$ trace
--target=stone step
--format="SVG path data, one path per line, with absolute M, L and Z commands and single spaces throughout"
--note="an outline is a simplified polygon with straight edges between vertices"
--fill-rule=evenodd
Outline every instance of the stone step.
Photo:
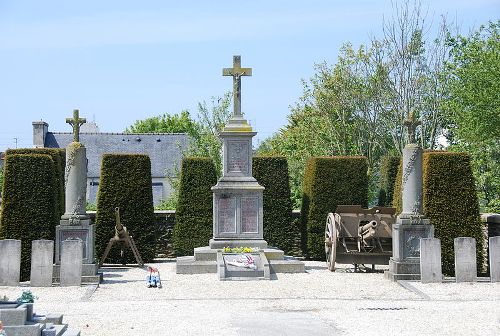
M 281 250 L 274 248 L 266 248 L 268 249 L 264 249 L 264 252 L 268 261 L 271 260 L 283 260 L 284 258 L 284 252 Z
M 188 256 L 184 257 L 178 257 L 176 264 L 176 274 L 194 274 L 213 273 L 217 273 L 217 261 L 207 261 L 205 260 L 197 261 L 194 256 Z
M 6 335 L 11 336 L 41 336 L 41 332 L 44 325 L 37 323 L 35 324 L 20 325 L 10 326 L 4 326 L 4 328 Z
M 103 275 L 102 273 L 98 273 L 100 274 L 89 276 L 82 276 L 82 285 L 97 284 L 99 284 L 103 279 Z M 60 278 L 58 277 L 54 277 L 53 280 L 53 285 L 58 286 L 60 285 Z
M 305 272 L 305 268 L 304 263 L 298 260 L 292 259 L 285 259 L 283 260 L 268 260 L 271 273 L 303 273 Z
M 63 336 L 80 336 L 80 331 L 79 331 L 75 329 L 68 328 L 62 335 Z
M 96 264 L 82 264 L 82 275 L 87 276 L 92 276 L 97 274 L 98 272 L 98 265 Z M 53 267 L 53 278 L 59 278 L 60 272 L 60 265 L 55 264 Z
M 48 314 L 46 315 L 34 315 L 32 320 L 33 322 L 44 323 L 51 323 L 55 325 L 60 325 L 62 324 L 63 316 L 62 314 Z
M 205 247 L 199 247 L 194 249 L 194 257 L 196 261 L 216 261 L 217 259 L 217 251 L 216 249 L 212 249 L 208 246 L 203 246 Z

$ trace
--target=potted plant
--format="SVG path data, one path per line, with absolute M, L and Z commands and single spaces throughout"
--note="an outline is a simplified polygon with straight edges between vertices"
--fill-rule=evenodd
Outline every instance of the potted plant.
M 24 304 L 27 310 L 27 320 L 30 321 L 33 319 L 33 311 L 34 301 L 39 298 L 35 296 L 31 291 L 32 290 L 26 290 L 22 292 L 22 294 L 16 301 L 22 304 Z

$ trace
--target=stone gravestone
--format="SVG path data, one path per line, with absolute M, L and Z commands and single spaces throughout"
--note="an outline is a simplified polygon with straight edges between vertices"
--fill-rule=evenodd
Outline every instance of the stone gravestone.
M 61 250 L 62 242 L 68 239 L 80 239 L 83 243 L 83 275 L 86 282 L 99 282 L 100 278 L 97 274 L 97 266 L 94 260 L 94 255 L 95 227 L 91 222 L 90 218 L 86 212 L 87 163 L 86 152 L 85 146 L 79 142 L 79 134 L 80 126 L 87 121 L 83 118 L 79 118 L 79 110 L 73 110 L 73 118 L 65 119 L 73 128 L 73 142 L 68 145 L 66 149 L 65 189 L 65 214 L 61 217 L 60 224 L 56 228 L 56 242 L 55 261 L 58 266 L 61 260 Z M 57 265 L 54 269 L 56 279 L 58 276 L 59 268 Z
M 83 249 L 84 244 L 81 239 L 75 238 L 77 239 L 68 239 L 63 241 L 61 245 L 61 257 L 60 280 L 60 286 L 80 286 L 82 282 L 82 271 Z
M 53 271 L 54 243 L 54 241 L 50 240 L 33 240 L 32 243 L 31 273 L 30 282 L 30 286 L 35 287 L 51 287 L 52 283 Z
M 19 286 L 20 278 L 21 249 L 21 241 L 12 239 L 5 239 L 0 241 L 0 286 Z
M 409 118 L 404 122 L 407 128 L 408 138 L 408 142 L 403 151 L 402 201 L 402 212 L 398 217 L 396 223 L 392 226 L 393 256 L 389 262 L 389 271 L 385 272 L 386 277 L 393 281 L 402 280 L 416 280 L 420 279 L 420 238 L 434 238 L 434 228 L 430 224 L 430 220 L 424 217 L 422 211 L 422 149 L 415 139 L 415 131 L 420 122 L 415 120 L 411 112 Z
M 490 276 L 491 282 L 500 282 L 500 236 L 489 237 L 489 262 Z
M 439 239 L 435 238 L 421 238 L 420 241 L 420 263 L 421 283 L 438 283 L 442 282 L 442 274 L 441 251 L 441 244 Z
M 455 274 L 456 282 L 477 282 L 477 272 L 476 249 L 476 239 L 469 237 L 459 237 L 454 239 L 455 265 Z
M 283 251 L 276 249 L 269 249 L 266 242 L 263 238 L 263 188 L 252 175 L 252 138 L 257 134 L 243 117 L 241 110 L 241 76 L 252 76 L 252 68 L 241 68 L 241 56 L 233 56 L 233 68 L 223 68 L 223 76 L 231 76 L 233 80 L 233 101 L 234 107 L 232 116 L 219 135 L 223 144 L 222 154 L 223 158 L 223 175 L 212 189 L 213 193 L 213 238 L 208 242 L 210 246 L 195 248 L 193 257 L 189 256 L 177 258 L 176 272 L 188 274 L 199 273 L 240 274 L 232 278 L 262 278 L 269 279 L 269 272 L 265 271 L 266 267 L 276 273 L 287 273 L 304 272 L 304 263 L 293 259 L 284 259 Z M 226 264 L 220 250 L 225 247 L 248 247 L 254 249 L 258 266 L 255 272 L 244 270 L 237 272 L 220 268 Z

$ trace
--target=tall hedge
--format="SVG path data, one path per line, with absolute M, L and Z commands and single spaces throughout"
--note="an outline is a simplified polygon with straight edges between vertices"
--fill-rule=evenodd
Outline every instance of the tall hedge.
M 304 175 L 301 217 L 303 250 L 307 257 L 320 260 L 325 259 L 324 244 L 324 236 L 327 213 L 335 211 L 337 205 L 360 205 L 366 208 L 368 201 L 368 188 L 367 161 L 366 157 L 313 157 L 308 160 Z
M 56 171 L 54 161 L 49 155 L 33 154 L 10 154 L 6 156 L 5 163 L 2 208 L 0 222 L 0 239 L 17 239 L 22 241 L 21 262 L 21 282 L 30 279 L 31 255 L 31 240 L 46 239 L 55 240 L 55 229 L 59 219 L 59 210 L 56 205 L 58 192 L 54 183 Z
M 56 190 L 58 191 L 57 204 L 59 211 L 60 216 L 64 215 L 65 209 L 65 178 L 66 152 L 64 148 L 20 148 L 18 149 L 10 149 L 6 151 L 6 155 L 19 154 L 42 154 L 49 155 L 52 159 L 54 161 L 56 173 L 55 176 Z
M 132 236 L 144 262 L 151 262 L 155 256 L 155 246 L 156 230 L 154 224 L 154 215 L 151 173 L 151 162 L 149 156 L 138 154 L 104 154 L 102 160 L 100 181 L 97 199 L 96 230 L 96 259 L 100 259 L 109 240 L 115 233 L 115 208 L 119 206 L 121 222 Z M 123 262 L 118 253 L 119 249 L 116 243 L 105 262 Z M 125 262 L 130 263 L 135 263 L 135 259 L 129 248 L 125 248 Z
M 253 175 L 261 185 L 265 187 L 263 194 L 264 227 L 263 231 L 264 238 L 270 246 L 278 247 L 286 252 L 290 252 L 294 244 L 294 239 L 297 235 L 295 232 L 296 228 L 293 224 L 291 215 L 292 213 L 292 205 L 290 195 L 290 191 L 288 167 L 287 158 L 272 156 L 267 157 L 253 157 Z
M 394 191 L 394 184 L 397 175 L 400 162 L 400 157 L 394 156 L 384 156 L 381 161 L 380 172 L 380 181 L 379 186 L 380 186 L 378 198 L 378 206 L 392 206 L 393 195 Z
M 423 212 L 430 220 L 435 229 L 435 237 L 441 240 L 443 272 L 448 275 L 454 275 L 454 237 L 475 237 L 477 245 L 477 264 L 480 271 L 483 263 L 483 238 L 479 213 L 479 208 L 474 178 L 472 174 L 469 155 L 465 153 L 457 153 L 437 151 L 432 151 L 423 153 Z M 401 182 L 395 181 L 394 201 L 401 205 Z M 402 176 L 402 164 L 397 174 Z M 397 213 L 401 212 L 400 205 Z
M 192 255 L 194 247 L 207 246 L 210 240 L 213 236 L 213 194 L 211 189 L 217 182 L 217 175 L 215 166 L 213 162 L 210 158 L 194 157 L 187 157 L 182 160 L 179 195 L 176 211 L 175 224 L 173 234 L 173 245 L 175 256 Z

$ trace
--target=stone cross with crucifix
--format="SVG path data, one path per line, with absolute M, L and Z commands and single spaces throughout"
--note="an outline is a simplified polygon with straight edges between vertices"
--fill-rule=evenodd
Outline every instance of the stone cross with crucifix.
M 86 123 L 86 119 L 84 118 L 79 118 L 79 111 L 80 110 L 77 109 L 73 110 L 73 118 L 67 118 L 65 122 L 71 125 L 73 129 L 73 142 L 79 142 L 79 138 L 80 126 L 85 123 Z
M 223 68 L 223 76 L 233 76 L 233 97 L 234 105 L 233 118 L 242 118 L 241 107 L 241 76 L 252 76 L 252 68 L 241 68 L 241 56 L 236 54 L 233 58 L 233 68 Z
M 415 120 L 413 113 L 414 112 L 410 112 L 407 118 L 404 122 L 404 126 L 407 127 L 408 139 L 408 143 L 412 144 L 416 143 L 416 129 L 420 124 L 421 126 L 421 121 L 419 120 Z

